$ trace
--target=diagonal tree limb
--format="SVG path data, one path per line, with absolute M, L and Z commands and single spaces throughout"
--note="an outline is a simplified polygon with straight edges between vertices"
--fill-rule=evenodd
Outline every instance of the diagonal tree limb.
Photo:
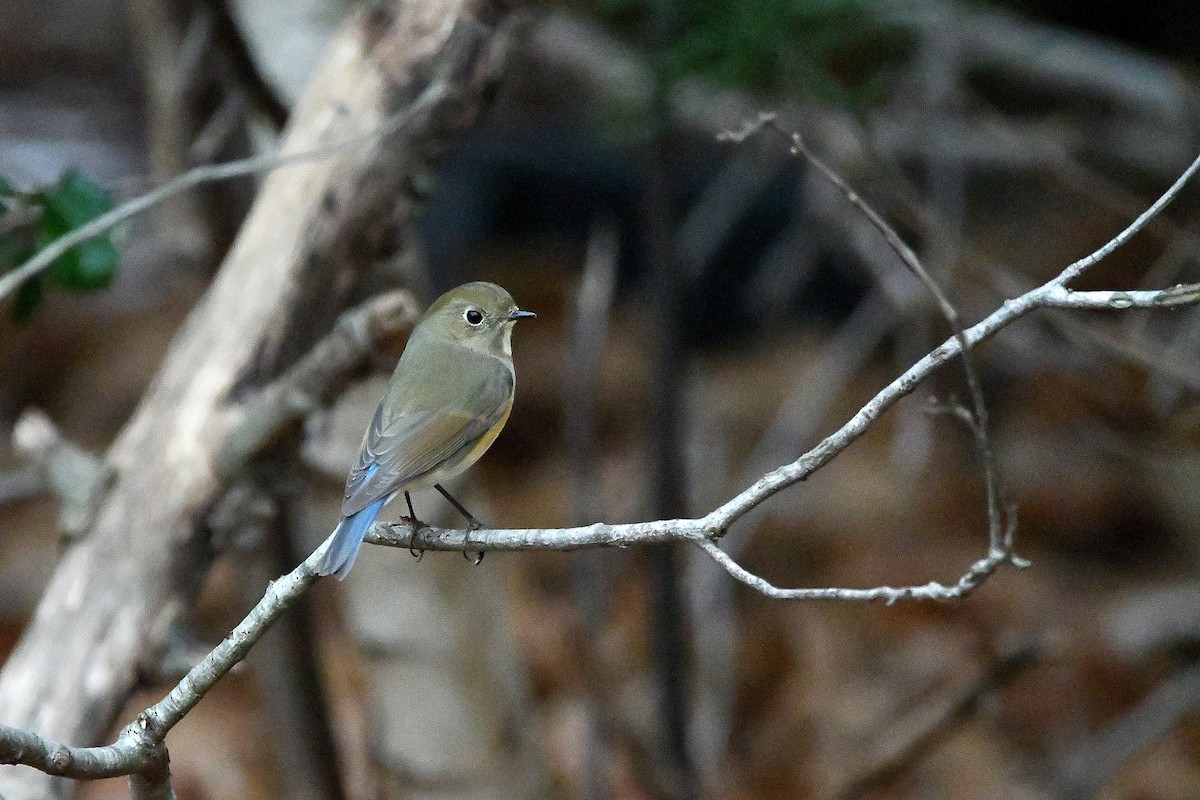
M 211 556 L 201 521 L 224 487 L 215 452 L 242 417 L 239 400 L 284 371 L 324 333 L 351 297 L 362 271 L 395 248 L 397 228 L 416 208 L 410 176 L 425 168 L 432 143 L 474 118 L 491 75 L 485 69 L 494 31 L 479 15 L 503 16 L 480 2 L 396 0 L 355 13 L 330 45 L 327 60 L 293 114 L 280 151 L 287 157 L 363 135 L 362 146 L 340 149 L 335 157 L 297 162 L 268 176 L 239 236 L 215 280 L 176 337 L 157 378 L 106 457 L 116 476 L 86 537 L 66 553 L 52 577 L 35 616 L 0 675 L 0 723 L 35 731 L 50 740 L 79 744 L 94 743 L 106 734 L 139 678 L 139 660 L 151 651 L 156 618 L 166 609 L 184 607 L 203 576 Z M 70 785 L 30 771 L 1 769 L 0 795 L 9 800 L 69 795 Z M 397 119 L 387 136 L 375 134 Z

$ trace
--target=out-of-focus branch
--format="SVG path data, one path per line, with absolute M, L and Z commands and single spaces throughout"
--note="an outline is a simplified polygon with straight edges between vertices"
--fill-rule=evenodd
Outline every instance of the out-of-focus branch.
M 571 315 L 572 329 L 565 367 L 564 419 L 571 473 L 572 511 L 577 522 L 593 519 L 600 515 L 603 500 L 597 486 L 600 467 L 596 460 L 597 414 L 595 391 L 615 293 L 620 241 L 615 220 L 603 217 L 592 223 L 583 268 Z M 603 687 L 593 645 L 584 650 L 586 703 L 585 760 L 581 768 L 582 800 L 601 800 L 612 794 L 606 770 L 612 748 L 604 713 Z M 582 624 L 592 642 L 600 637 L 611 593 L 605 559 L 597 550 L 580 553 L 573 562 L 574 602 Z
M 240 422 L 234 426 L 218 451 L 215 461 L 218 473 L 228 479 L 257 454 L 263 452 L 281 431 L 313 412 L 346 375 L 383 342 L 412 325 L 419 313 L 416 301 L 409 291 L 400 290 L 376 296 L 360 307 L 345 312 L 325 338 L 277 380 L 262 389 L 240 405 Z M 70 537 L 83 531 L 93 515 L 95 502 L 111 477 L 111 470 L 98 458 L 63 437 L 51 419 L 41 410 L 31 409 L 23 413 L 13 429 L 13 444 L 44 476 L 44 483 L 60 501 L 60 528 Z
M 93 515 L 97 499 L 111 478 L 111 472 L 100 459 L 63 437 L 48 415 L 38 409 L 28 409 L 18 419 L 13 431 L 13 443 L 16 450 L 38 468 L 45 480 L 45 484 L 60 501 L 59 526 L 65 536 L 72 537 L 85 530 Z
M 870 795 L 873 791 L 884 787 L 902 775 L 965 722 L 972 718 L 983 701 L 1011 684 L 1039 662 L 1042 656 L 1040 643 L 1032 642 L 999 657 L 986 673 L 954 696 L 946 698 L 925 713 L 916 725 L 906 726 L 907 730 L 886 744 L 884 750 L 873 757 L 871 766 L 836 795 L 839 800 L 851 800 Z
M 201 4 L 209 10 L 213 17 L 215 45 L 228 62 L 230 70 L 254 107 L 262 113 L 274 128 L 281 129 L 287 121 L 288 108 L 275 90 L 262 74 L 238 25 L 228 0 L 201 0 Z
M 0 473 L 0 506 L 38 497 L 49 490 L 48 483 L 42 469 L 31 463 L 27 463 L 16 469 Z
M 410 326 L 419 314 L 416 301 L 409 291 L 395 291 L 375 297 L 362 306 L 344 313 L 327 336 L 278 379 L 241 404 L 240 423 L 233 427 L 216 454 L 215 466 L 218 473 L 227 478 L 232 477 L 252 457 L 263 450 L 272 439 L 289 426 L 315 411 L 348 370 L 355 367 L 383 341 Z

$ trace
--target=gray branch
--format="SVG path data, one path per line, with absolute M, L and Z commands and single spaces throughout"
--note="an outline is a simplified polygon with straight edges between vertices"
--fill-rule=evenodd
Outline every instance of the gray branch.
M 73 747 L 46 739 L 28 730 L 7 726 L 0 726 L 0 763 L 27 765 L 50 775 L 86 779 L 118 777 L 143 767 L 145 763 L 131 742 L 118 740 L 116 744 L 100 747 Z

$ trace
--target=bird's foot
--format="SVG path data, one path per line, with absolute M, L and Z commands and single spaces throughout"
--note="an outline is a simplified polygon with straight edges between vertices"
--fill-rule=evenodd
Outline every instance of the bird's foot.
M 464 545 L 463 556 L 477 566 L 481 563 L 485 555 L 485 551 L 481 549 L 475 551 L 474 555 L 471 554 L 472 534 L 486 527 L 480 521 L 472 516 L 468 516 L 468 527 L 464 539 Z
M 414 517 L 409 516 L 400 518 L 406 520 L 412 527 L 412 533 L 410 537 L 409 554 L 419 562 L 423 557 L 428 547 L 428 541 L 426 538 L 426 533 L 432 530 L 430 526 Z

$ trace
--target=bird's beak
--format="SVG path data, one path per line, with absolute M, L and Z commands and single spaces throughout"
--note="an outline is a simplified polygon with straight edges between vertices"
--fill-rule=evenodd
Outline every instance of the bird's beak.
M 506 319 L 512 321 L 523 318 L 533 318 L 537 316 L 534 312 L 520 309 L 515 309 L 509 313 Z

